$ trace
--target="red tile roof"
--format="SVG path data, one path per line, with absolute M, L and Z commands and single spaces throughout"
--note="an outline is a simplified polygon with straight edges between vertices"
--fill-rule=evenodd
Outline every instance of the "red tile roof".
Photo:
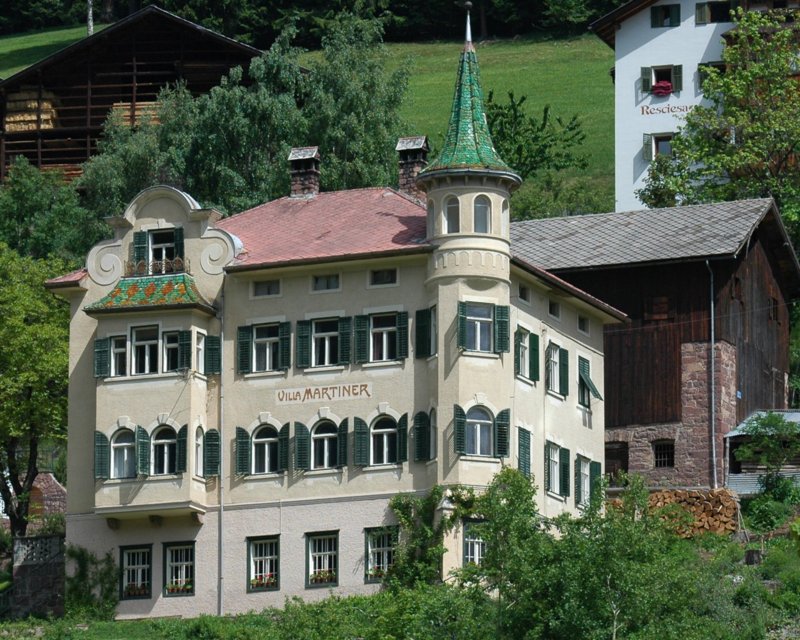
M 48 288 L 57 288 L 75 286 L 79 284 L 88 274 L 88 270 L 85 268 L 81 268 L 70 273 L 47 280 L 45 284 Z
M 287 197 L 272 201 L 218 222 L 217 227 L 235 235 L 242 241 L 244 248 L 233 267 L 243 269 L 261 266 L 300 262 L 312 262 L 385 253 L 399 253 L 423 251 L 430 247 L 426 242 L 426 211 L 416 200 L 395 190 L 387 188 L 366 188 L 350 190 L 320 193 L 311 198 Z

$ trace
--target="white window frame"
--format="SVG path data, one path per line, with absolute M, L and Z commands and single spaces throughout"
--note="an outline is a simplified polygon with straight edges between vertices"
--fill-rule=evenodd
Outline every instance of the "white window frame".
M 490 411 L 485 407 L 477 405 L 470 408 L 466 413 L 465 432 L 465 454 L 469 455 L 490 457 L 494 455 L 494 444 L 493 440 L 494 424 L 494 419 Z
M 195 456 L 195 475 L 202 477 L 204 474 L 204 461 L 203 457 L 204 443 L 204 432 L 201 426 L 198 426 L 195 430 L 195 438 L 194 442 Z
M 389 415 L 383 414 L 374 421 L 370 430 L 370 460 L 372 465 L 386 465 L 398 463 L 398 430 L 397 421 Z
M 205 367 L 205 348 L 206 334 L 198 331 L 195 335 L 195 360 L 197 373 L 204 375 L 206 374 Z
M 581 314 L 577 314 L 577 320 L 576 322 L 577 330 L 581 333 L 588 336 L 590 335 L 590 328 L 591 324 L 588 316 Z M 582 329 L 581 325 L 583 321 L 584 326 Z
M 369 362 L 384 362 L 397 360 L 397 346 L 398 314 L 395 312 L 388 313 L 374 314 L 369 316 Z M 391 321 L 391 326 L 387 322 L 386 326 L 375 326 L 386 320 Z
M 453 234 L 460 233 L 460 203 L 458 198 L 454 196 L 449 196 L 444 200 L 443 215 L 443 228 L 445 234 Z
M 167 263 L 172 264 L 176 257 L 175 228 L 167 228 L 165 229 L 155 229 L 148 232 L 148 247 L 149 267 L 148 272 L 155 275 L 174 272 L 174 267 L 167 269 Z M 157 235 L 166 237 L 169 233 L 171 237 L 170 241 L 163 240 L 156 242 Z M 155 269 L 158 263 L 159 268 Z
M 130 428 L 119 429 L 112 437 L 111 444 L 111 477 L 115 479 L 130 479 L 136 477 L 135 434 Z M 129 436 L 129 441 L 126 437 L 126 442 L 120 442 L 120 438 L 124 436 Z
M 549 492 L 554 494 L 561 495 L 560 456 L 559 457 L 560 447 L 553 443 L 549 443 L 547 447 L 548 456 L 545 462 L 548 466 L 550 481 L 550 487 Z
M 307 533 L 307 586 L 312 587 L 318 586 L 325 587 L 338 585 L 338 532 L 326 532 L 322 533 Z M 321 579 L 316 581 L 315 576 Z
M 279 537 L 264 537 L 248 539 L 249 555 L 249 575 L 248 590 L 255 591 L 277 589 L 279 584 Z
M 366 582 L 380 582 L 394 564 L 397 534 L 396 528 L 373 528 L 365 530 L 366 540 Z
M 466 302 L 466 349 L 470 351 L 488 353 L 493 353 L 494 327 L 493 308 L 493 304 L 474 302 Z M 476 315 L 475 312 L 478 308 L 487 311 L 489 316 Z M 482 344 L 482 338 L 487 338 L 487 344 Z M 480 332 L 486 331 L 485 336 Z
M 580 482 L 580 492 L 581 500 L 578 504 L 581 506 L 586 506 L 590 503 L 591 495 L 590 472 L 590 460 L 584 457 L 579 455 L 576 461 L 578 465 L 578 469 L 576 474 L 578 482 Z
M 546 387 L 547 391 L 561 395 L 560 390 L 560 351 L 561 347 L 557 343 L 550 341 L 547 346 L 545 356 L 546 376 Z
M 121 549 L 122 599 L 145 597 L 150 597 L 152 593 L 152 548 L 148 546 L 141 547 L 129 547 Z M 143 589 L 147 592 L 134 594 L 129 593 L 129 588 L 138 589 Z
M 530 372 L 530 332 L 526 329 L 520 327 L 518 330 L 520 334 L 519 345 L 519 371 L 518 375 L 527 379 L 529 378 Z
M 329 420 L 322 420 L 312 427 L 311 434 L 311 469 L 327 469 L 336 468 L 338 461 L 338 429 L 335 423 Z
M 253 475 L 260 475 L 274 473 L 278 473 L 279 442 L 278 435 L 278 431 L 273 425 L 267 424 L 261 424 L 254 430 L 251 442 L 251 471 Z M 260 461 L 259 451 L 263 450 L 263 454 Z M 263 459 L 263 465 L 259 464 Z
M 276 371 L 280 370 L 280 340 L 279 323 L 267 323 L 265 324 L 255 324 L 252 328 L 252 372 L 255 373 Z M 263 367 L 259 361 L 259 355 L 263 355 Z M 268 333 L 260 337 L 258 334 L 263 331 Z
M 180 360 L 179 332 L 175 330 L 171 331 L 166 331 L 161 334 L 161 340 L 163 352 L 162 356 L 163 368 L 163 373 L 174 373 L 179 370 Z M 170 366 L 170 358 L 174 358 L 174 366 Z
M 165 543 L 165 562 L 164 566 L 165 584 L 165 595 L 194 595 L 195 563 L 195 543 Z M 186 590 L 172 593 L 167 590 L 172 586 L 179 587 Z
M 160 333 L 160 327 L 157 325 L 145 325 L 131 328 L 131 375 L 150 375 L 159 373 Z M 142 339 L 138 337 L 138 332 L 143 332 L 149 330 L 155 331 L 155 339 L 150 338 Z M 138 370 L 143 360 L 142 372 Z
M 561 306 L 560 302 L 550 299 L 548 301 L 548 315 L 552 318 L 559 320 L 561 319 Z
M 172 475 L 177 473 L 177 432 L 171 425 L 160 425 L 154 430 L 151 440 L 151 475 L 155 476 Z M 172 433 L 172 438 L 167 438 L 163 437 L 159 439 L 159 435 Z
M 326 317 L 312 320 L 311 361 L 311 367 L 334 366 L 338 364 L 339 354 L 339 318 Z M 318 331 L 318 325 L 327 322 L 333 323 L 335 326 L 334 330 Z M 332 347 L 331 348 L 335 340 L 335 358 Z
M 337 272 L 330 273 L 313 274 L 311 277 L 310 284 L 311 293 L 315 294 L 341 291 L 341 274 Z M 334 282 L 330 281 L 335 278 L 335 286 L 333 286 Z
M 128 350 L 128 341 L 126 336 L 122 335 L 118 335 L 109 337 L 110 359 L 110 377 L 120 377 L 128 375 L 127 367 L 128 361 L 127 348 Z
M 477 534 L 474 522 L 464 522 L 463 527 L 464 553 L 463 555 L 464 565 L 473 564 L 479 567 L 482 562 L 486 552 L 486 542 Z
M 477 234 L 490 234 L 492 231 L 492 210 L 491 201 L 487 195 L 477 195 L 473 201 L 473 232 Z

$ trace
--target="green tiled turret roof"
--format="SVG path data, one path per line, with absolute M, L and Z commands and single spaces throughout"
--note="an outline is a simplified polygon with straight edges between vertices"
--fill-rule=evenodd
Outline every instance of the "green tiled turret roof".
M 200 294 L 191 275 L 184 273 L 177 274 L 122 278 L 108 294 L 85 308 L 86 312 L 103 312 L 117 310 L 142 310 L 154 308 L 197 307 L 213 312 L 212 307 Z
M 436 171 L 466 169 L 483 169 L 511 173 L 515 173 L 500 157 L 494 147 L 486 120 L 476 54 L 472 43 L 468 13 L 467 20 L 467 37 L 460 61 L 448 130 L 439 156 L 420 173 L 421 177 Z

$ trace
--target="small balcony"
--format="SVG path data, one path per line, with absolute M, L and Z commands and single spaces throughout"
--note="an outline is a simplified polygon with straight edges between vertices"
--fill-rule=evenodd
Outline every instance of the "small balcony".
M 125 261 L 125 277 L 131 277 L 155 275 L 164 275 L 184 273 L 191 274 L 189 261 L 187 258 L 175 257 L 176 258 L 153 261 Z

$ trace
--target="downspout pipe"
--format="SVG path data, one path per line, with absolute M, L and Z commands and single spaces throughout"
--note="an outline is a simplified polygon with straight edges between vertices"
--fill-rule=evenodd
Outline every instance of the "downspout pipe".
M 711 458 L 712 460 L 712 468 L 713 488 L 718 489 L 717 464 L 716 435 L 716 387 L 715 383 L 716 379 L 715 334 L 715 299 L 714 276 L 708 258 L 705 262 L 709 273 L 710 281 L 709 295 L 710 311 L 710 395 L 709 401 L 710 407 Z
M 223 277 L 220 300 L 220 312 L 218 316 L 220 328 L 220 365 L 219 388 L 219 408 L 220 458 L 220 466 L 218 480 L 218 501 L 219 507 L 217 536 L 218 540 L 218 548 L 217 552 L 218 566 L 217 611 L 218 616 L 224 615 L 224 539 L 223 535 L 224 529 L 224 495 L 225 461 L 227 457 L 223 452 L 223 448 L 226 441 L 224 434 L 224 379 L 225 371 L 224 348 L 224 319 L 225 307 L 224 303 L 225 293 L 226 275 L 223 271 Z

